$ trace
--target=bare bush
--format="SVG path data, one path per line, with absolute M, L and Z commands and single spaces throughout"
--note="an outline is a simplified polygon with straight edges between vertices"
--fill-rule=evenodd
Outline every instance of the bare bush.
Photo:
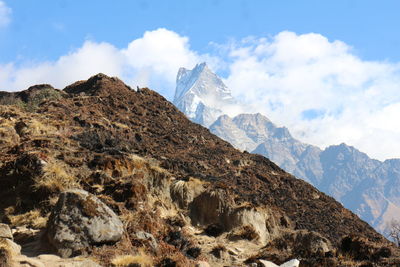
M 396 245 L 400 247 L 400 221 L 394 220 L 392 220 L 390 224 L 390 226 L 388 236 L 394 241 Z

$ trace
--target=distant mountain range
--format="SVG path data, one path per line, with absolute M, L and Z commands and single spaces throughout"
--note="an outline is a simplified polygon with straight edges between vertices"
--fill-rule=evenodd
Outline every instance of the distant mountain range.
M 226 110 L 233 108 L 240 105 L 232 96 L 230 91 L 220 78 L 207 67 L 206 62 L 198 65 L 192 70 L 181 68 L 178 73 L 174 104 L 193 121 L 209 128 L 211 132 L 229 142 L 238 149 L 266 156 L 282 168 L 296 176 L 310 183 L 320 190 L 332 196 L 367 222 L 380 232 L 384 233 L 388 224 L 393 219 L 400 220 L 400 159 L 387 160 L 383 162 L 369 158 L 366 154 L 353 147 L 343 144 L 330 146 L 323 150 L 315 146 L 304 143 L 292 137 L 287 127 L 278 127 L 262 114 L 240 114 L 232 118 L 228 116 Z

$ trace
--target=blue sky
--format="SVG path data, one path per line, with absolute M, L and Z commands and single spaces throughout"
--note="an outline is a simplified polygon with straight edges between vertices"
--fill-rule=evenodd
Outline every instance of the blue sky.
M 66 0 L 6 0 L 5 3 L 12 9 L 11 22 L 7 29 L 0 30 L 1 62 L 19 59 L 28 60 L 41 60 L 54 59 L 74 48 L 80 47 L 83 41 L 87 39 L 110 42 L 118 47 L 122 47 L 132 40 L 141 36 L 144 31 L 163 27 L 190 38 L 193 49 L 201 52 L 206 50 L 209 42 L 223 43 L 232 38 L 239 39 L 250 35 L 259 36 L 273 35 L 285 30 L 293 31 L 299 34 L 313 32 L 319 33 L 332 40 L 340 40 L 356 48 L 357 53 L 364 59 L 387 60 L 399 61 L 400 57 L 398 50 L 400 43 L 398 11 L 400 7 L 400 1 L 350 0 L 321 1 L 317 0 L 254 0 L 250 1 L 242 0 L 166 1 L 149 1 L 141 0 L 135 1 L 121 0 L 115 1 L 95 0 L 78 1 Z
M 238 99 L 251 109 L 247 112 L 261 112 L 277 124 L 287 126 L 295 137 L 303 141 L 323 147 L 344 142 L 355 146 L 375 158 L 382 159 L 400 156 L 400 93 L 400 41 L 398 12 L 400 8 L 400 1 L 344 0 L 327 1 L 315 0 L 263 0 L 143 1 L 121 0 L 115 1 L 95 0 L 76 1 L 68 0 L 0 0 L 0 90 L 17 91 L 38 83 L 50 83 L 60 89 L 77 80 L 85 79 L 99 72 L 119 77 L 132 86 L 148 86 L 171 100 L 174 94 L 176 73 L 180 67 L 193 68 L 196 63 L 206 61 L 212 70 L 219 74 Z

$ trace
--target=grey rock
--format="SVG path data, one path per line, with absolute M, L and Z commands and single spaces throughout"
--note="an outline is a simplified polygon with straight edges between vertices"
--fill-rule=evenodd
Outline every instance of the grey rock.
M 6 238 L 12 240 L 13 240 L 13 236 L 11 231 L 8 225 L 6 224 L 0 223 L 0 238 Z
M 146 240 L 150 242 L 150 246 L 151 246 L 153 250 L 157 250 L 158 248 L 158 244 L 156 240 L 152 234 L 142 231 L 140 231 L 136 233 L 136 237 L 139 239 L 144 240 Z
M 259 260 L 259 261 L 262 265 L 264 267 L 279 267 L 279 265 L 277 265 L 274 263 L 270 261 L 264 260 Z
M 49 219 L 47 227 L 47 233 L 49 241 L 57 250 L 58 254 L 63 257 L 68 257 L 83 253 L 88 246 L 109 243 L 114 243 L 120 240 L 124 231 L 123 224 L 115 213 L 95 196 L 83 190 L 75 189 L 61 193 L 58 201 Z

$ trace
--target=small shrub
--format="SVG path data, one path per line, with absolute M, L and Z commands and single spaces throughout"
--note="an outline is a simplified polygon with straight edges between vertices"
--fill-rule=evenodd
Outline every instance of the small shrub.
M 207 226 L 207 227 L 204 231 L 205 234 L 209 236 L 216 237 L 217 237 L 223 233 L 223 229 L 221 225 L 219 224 L 211 224 Z
M 249 225 L 246 225 L 235 230 L 227 236 L 231 240 L 239 240 L 243 239 L 251 241 L 251 240 L 255 240 L 259 239 L 259 235 L 255 230 L 253 226 Z
M 216 246 L 211 250 L 211 254 L 218 258 L 221 258 L 222 257 L 222 253 L 226 251 L 226 247 L 224 245 L 220 244 Z
M 132 267 L 136 266 L 143 267 L 149 267 L 153 266 L 153 261 L 152 257 L 146 254 L 143 249 L 140 249 L 138 254 L 136 255 L 127 255 L 117 256 L 112 260 L 111 261 L 112 266 L 119 267 Z

